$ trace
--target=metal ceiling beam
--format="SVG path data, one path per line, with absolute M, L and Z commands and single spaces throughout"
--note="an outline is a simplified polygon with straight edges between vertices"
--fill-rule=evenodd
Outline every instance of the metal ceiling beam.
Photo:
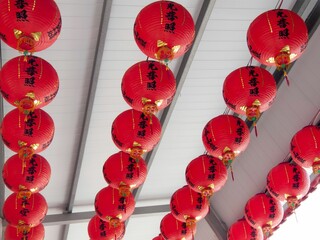
M 103 4 L 98 37 L 95 51 L 94 60 L 91 76 L 85 111 L 81 131 L 80 140 L 77 151 L 76 161 L 73 174 L 71 188 L 69 192 L 68 200 L 67 205 L 65 211 L 67 213 L 71 213 L 73 208 L 77 188 L 83 160 L 86 143 L 89 129 L 93 106 L 96 91 L 100 69 L 103 55 L 107 32 L 108 25 L 111 11 L 112 0 L 104 0 Z M 62 235 L 64 235 L 59 239 L 66 240 L 67 238 L 69 225 L 65 225 Z
M 44 226 L 55 226 L 64 224 L 65 225 L 88 222 L 92 217 L 96 215 L 96 211 L 86 211 L 84 212 L 69 213 L 55 214 L 47 215 L 43 222 Z M 149 214 L 162 213 L 166 213 L 170 211 L 170 208 L 168 204 L 164 204 L 166 205 L 147 206 L 141 207 L 136 207 L 134 212 L 132 216 L 138 216 Z

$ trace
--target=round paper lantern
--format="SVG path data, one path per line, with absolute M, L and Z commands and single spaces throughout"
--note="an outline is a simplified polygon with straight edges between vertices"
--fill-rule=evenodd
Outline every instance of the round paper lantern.
M 88 226 L 88 234 L 91 240 L 121 240 L 123 237 L 125 233 L 125 224 L 121 222 L 116 226 L 111 225 L 109 222 L 104 221 L 101 219 L 96 215 L 90 219 Z
M 320 128 L 317 126 L 310 125 L 303 128 L 295 134 L 291 140 L 290 154 L 294 162 L 303 167 L 308 168 L 312 167 L 315 174 L 320 172 Z
M 57 94 L 59 86 L 59 79 L 56 71 L 50 63 L 39 57 L 33 56 L 19 56 L 8 61 L 3 67 L 0 73 L 0 83 L 2 96 L 12 105 L 17 107 L 26 114 L 33 110 L 44 106 L 51 102 Z
M 161 126 L 160 122 L 156 116 L 152 115 L 146 115 L 139 111 L 131 109 L 123 112 L 117 116 L 112 125 L 112 131 L 111 129 L 112 138 L 116 146 L 122 151 L 130 153 L 131 157 L 135 159 L 141 156 L 145 152 L 151 151 L 159 141 L 161 136 Z
M 245 219 L 241 219 L 231 225 L 228 231 L 228 240 L 263 240 L 264 238 L 262 230 L 258 228 L 254 228 L 248 224 L 246 220 Z
M 121 196 L 118 189 L 113 188 L 109 186 L 100 190 L 97 194 L 95 198 L 95 210 L 98 216 L 103 220 L 109 222 L 113 226 L 118 226 L 119 222 L 123 222 L 127 220 L 132 214 L 135 208 L 135 203 L 134 196 L 131 194 L 127 196 Z
M 31 157 L 33 153 L 38 153 L 46 149 L 50 144 L 53 138 L 54 134 L 54 124 L 53 120 L 48 113 L 40 109 L 36 109 L 32 112 L 27 115 L 22 114 L 18 109 L 14 109 L 5 115 L 2 122 L 2 137 L 5 145 L 14 152 L 18 152 L 20 158 L 27 159 Z
M 248 127 L 245 122 L 241 119 L 235 116 L 229 115 L 219 115 L 208 122 L 204 128 L 202 134 L 202 140 L 206 150 L 209 154 L 222 160 L 225 165 L 229 166 L 237 155 L 244 151 L 248 145 L 250 140 L 250 132 Z
M 178 220 L 182 222 L 186 222 L 188 227 L 193 227 L 196 223 L 198 221 L 204 218 L 207 214 L 209 210 L 209 203 L 207 198 L 202 196 L 202 194 L 194 191 L 186 185 L 174 192 L 171 198 L 170 205 L 171 212 L 174 217 Z
M 195 226 L 191 227 L 190 229 L 185 222 L 178 221 L 171 213 L 169 213 L 162 218 L 160 225 L 160 230 L 163 237 L 168 240 L 173 240 L 180 239 L 189 240 L 193 239 L 193 237 L 195 233 Z
M 293 209 L 299 204 L 299 200 L 307 194 L 309 190 L 310 186 L 310 179 L 308 174 L 305 169 L 298 165 L 288 162 L 284 162 L 279 164 L 270 170 L 267 176 L 267 188 L 270 194 L 275 198 L 281 201 L 287 201 L 289 207 Z
M 186 180 L 190 188 L 197 192 L 202 193 L 203 196 L 211 196 L 215 192 L 219 191 L 224 185 L 227 179 L 227 169 L 220 159 L 207 155 L 201 155 L 190 162 L 187 167 L 185 172 Z
M 271 106 L 276 95 L 277 90 L 276 83 L 271 73 L 264 69 L 260 67 L 250 66 L 239 68 L 230 73 L 226 78 L 224 82 L 223 89 L 223 95 L 225 102 L 230 109 L 236 113 L 242 115 L 246 115 L 248 120 L 251 121 L 256 122 L 260 116 L 260 113 L 265 111 Z
M 147 115 L 154 114 L 158 111 L 168 106 L 171 102 L 174 96 L 176 89 L 176 84 L 174 75 L 172 71 L 167 67 L 159 62 L 153 61 L 142 61 L 135 64 L 128 69 L 125 73 L 123 77 L 121 86 L 122 92 L 123 97 L 128 104 L 134 109 L 139 111 L 143 111 Z
M 285 70 L 287 65 L 299 58 L 306 48 L 308 40 L 308 31 L 305 23 L 301 17 L 292 11 L 284 9 L 274 9 L 263 13 L 256 18 L 250 25 L 247 31 L 247 42 L 250 53 L 259 63 L 266 65 L 279 67 Z
M 16 227 L 34 227 L 40 224 L 44 218 L 47 212 L 48 208 L 47 203 L 44 197 L 40 193 L 36 193 L 32 194 L 29 198 L 27 197 L 20 197 L 18 193 L 12 193 L 5 201 L 3 207 L 3 213 L 4 217 L 9 224 Z
M 254 196 L 248 200 L 245 206 L 245 218 L 250 225 L 255 228 L 261 228 L 266 238 L 272 234 L 272 228 L 273 228 L 280 224 L 283 218 L 284 212 L 280 201 L 270 196 L 263 193 L 259 193 Z
M 43 224 L 39 224 L 38 226 L 30 228 L 31 227 L 15 227 L 8 225 L 5 230 L 5 239 L 12 240 L 43 240 L 45 236 L 45 230 Z
M 143 184 L 147 176 L 147 166 L 145 162 L 142 158 L 133 159 L 129 154 L 121 151 L 115 154 L 114 154 L 108 158 L 105 162 L 103 166 L 103 174 L 105 179 L 111 187 L 116 188 L 120 190 L 120 194 L 126 196 L 130 194 L 130 190 L 137 188 L 142 184 Z
M 137 16 L 134 25 L 134 37 L 137 44 L 141 51 L 146 55 L 151 58 L 167 62 L 171 60 L 179 57 L 185 53 L 189 49 L 193 42 L 195 34 L 195 28 L 193 19 L 189 12 L 180 4 L 170 1 L 157 1 L 148 5 L 141 10 Z
M 27 160 L 19 158 L 18 154 L 15 154 L 6 161 L 3 167 L 2 171 L 2 175 L 4 182 L 9 189 L 14 192 L 21 192 L 22 194 L 26 193 L 29 194 L 38 192 L 45 188 L 49 182 L 51 174 L 51 169 L 49 164 L 47 160 L 40 155 L 34 154 L 31 158 Z
M 61 17 L 59 9 L 54 0 L 40 1 L 29 0 L 17 1 L 0 0 L 0 27 L 1 31 L 0 35 L 2 40 L 11 47 L 18 50 L 26 53 L 40 51 L 49 47 L 55 42 L 60 33 L 61 27 Z

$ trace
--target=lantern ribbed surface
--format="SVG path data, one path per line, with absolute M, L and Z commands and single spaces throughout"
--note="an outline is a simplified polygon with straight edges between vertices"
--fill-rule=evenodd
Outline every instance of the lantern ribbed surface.
M 56 71 L 50 63 L 39 57 L 33 56 L 19 56 L 8 61 L 3 67 L 0 73 L 1 92 L 4 99 L 17 108 L 18 103 L 24 98 L 29 97 L 34 101 L 36 109 L 45 106 L 53 100 L 57 93 L 59 88 L 59 79 Z
M 88 226 L 88 234 L 91 240 L 121 240 L 123 237 L 125 233 L 125 224 L 121 223 L 117 226 L 111 226 L 109 222 L 104 221 L 101 219 L 96 215 L 90 219 Z
M 185 222 L 178 221 L 171 213 L 169 213 L 163 217 L 160 223 L 160 231 L 163 237 L 168 240 L 174 240 L 178 239 L 191 240 L 192 238 L 195 234 L 191 228 L 189 228 Z
M 25 146 L 30 147 L 34 150 L 34 153 L 38 153 L 42 151 L 47 148 L 50 144 L 53 138 L 55 129 L 53 120 L 48 113 L 41 109 L 36 109 L 32 112 L 27 115 L 22 114 L 18 109 L 14 109 L 5 115 L 2 122 L 2 137 L 5 144 L 10 149 L 15 152 L 19 152 L 20 148 Z
M 247 43 L 251 54 L 256 60 L 262 64 L 272 66 L 278 66 L 284 64 L 286 65 L 300 57 L 307 45 L 308 39 L 308 31 L 305 23 L 301 17 L 292 11 L 284 9 L 275 9 L 263 13 L 253 20 L 247 31 Z M 280 57 L 280 64 L 275 64 L 275 58 Z M 282 58 L 280 55 L 284 54 Z
M 151 151 L 159 141 L 161 136 L 161 126 L 160 122 L 156 116 L 152 115 L 144 115 L 142 112 L 131 109 L 123 112 L 118 115 L 113 122 L 111 132 L 113 141 L 118 148 L 122 151 L 126 152 L 130 152 L 133 147 L 137 146 L 141 148 L 145 152 Z
M 20 158 L 17 153 L 8 159 L 5 163 L 2 170 L 2 175 L 4 182 L 9 189 L 14 192 L 25 191 L 29 191 L 33 193 L 39 192 L 46 187 L 49 182 L 51 174 L 51 169 L 49 164 L 47 160 L 41 156 L 36 154 L 32 155 L 32 159 L 24 160 Z
M 184 222 L 192 221 L 196 222 L 204 218 L 207 214 L 209 210 L 209 206 L 208 199 L 204 197 L 199 193 L 194 191 L 186 185 L 183 187 L 175 191 L 171 198 L 170 205 L 171 212 L 174 217 L 178 220 Z
M 259 193 L 250 198 L 247 202 L 245 206 L 245 219 L 247 220 L 248 224 L 255 228 L 260 228 L 264 229 L 264 228 L 269 226 L 273 228 L 280 224 L 282 220 L 284 213 L 281 202 L 278 200 L 270 196 L 263 193 Z
M 38 1 L 31 0 L 17 1 L 0 0 L 0 14 L 1 16 L 0 21 L 1 37 L 3 41 L 11 47 L 20 51 L 25 51 L 34 52 L 43 50 L 51 46 L 59 36 L 61 28 L 61 17 L 59 9 L 54 0 Z
M 249 66 L 239 68 L 230 73 L 226 78 L 224 82 L 223 89 L 223 95 L 225 102 L 230 109 L 236 113 L 242 115 L 246 115 L 246 109 L 256 104 L 259 106 L 259 111 L 263 112 L 271 106 L 276 95 L 277 90 L 276 83 L 271 73 L 261 67 Z
M 264 239 L 262 230 L 260 229 L 253 228 L 253 227 L 249 225 L 245 219 L 240 219 L 231 225 L 228 231 L 228 240 L 262 240 Z
M 118 223 L 118 221 L 123 222 L 129 218 L 132 214 L 134 210 L 135 206 L 135 200 L 133 195 L 131 194 L 127 196 L 121 196 L 118 189 L 113 188 L 109 186 L 100 190 L 97 194 L 95 198 L 95 210 L 97 214 L 102 220 L 112 222 L 115 218 Z
M 160 60 L 171 60 L 179 57 L 185 53 L 190 47 L 193 42 L 195 34 L 195 28 L 193 19 L 189 12 L 180 4 L 170 1 L 156 1 L 144 7 L 137 16 L 134 25 L 134 37 L 138 46 L 143 53 L 149 57 Z
M 40 224 L 43 220 L 47 212 L 48 208 L 47 203 L 44 197 L 39 193 L 31 194 L 30 198 L 25 198 L 21 197 L 16 193 L 12 193 L 5 201 L 3 207 L 3 214 L 5 219 L 10 225 L 15 226 L 25 225 L 30 227 L 34 227 Z
M 145 162 L 142 158 L 136 159 L 131 158 L 131 156 L 127 153 L 121 151 L 115 154 L 114 154 L 108 158 L 105 162 L 103 166 L 103 173 L 105 180 L 110 184 L 108 185 L 114 188 L 118 188 L 123 185 L 130 187 L 132 189 L 138 188 L 142 184 L 143 184 L 147 176 L 147 166 Z
M 202 133 L 202 140 L 205 147 L 209 154 L 215 157 L 222 158 L 224 152 L 230 151 L 229 149 L 237 155 L 244 151 L 248 145 L 250 141 L 250 132 L 245 122 L 241 119 L 235 116 L 229 115 L 220 115 L 210 120 L 205 126 Z
M 300 166 L 293 163 L 283 162 L 272 168 L 269 172 L 267 176 L 267 188 L 270 194 L 275 198 L 281 201 L 288 201 L 288 197 L 296 197 L 300 199 L 305 196 L 308 192 L 310 187 L 310 179 L 309 175 L 305 169 Z
M 294 162 L 303 167 L 309 168 L 316 164 L 318 165 L 320 162 L 320 128 L 317 126 L 310 125 L 303 128 L 296 133 L 291 140 L 290 147 L 290 153 L 292 158 Z M 316 173 L 319 173 L 319 169 L 317 169 Z
M 176 89 L 176 84 L 174 75 L 172 71 L 162 63 L 154 61 L 141 61 L 131 66 L 125 73 L 122 79 L 121 89 L 124 100 L 134 109 L 139 111 L 143 111 L 145 104 L 155 104 L 158 110 L 160 110 L 168 106 L 171 102 L 174 96 Z
M 9 225 L 7 227 L 6 225 L 5 234 L 5 240 L 44 240 L 45 234 L 45 230 L 43 224 L 39 224 L 38 226 L 31 228 L 30 227 L 30 231 L 22 232 L 17 228 Z
M 208 155 L 201 155 L 190 162 L 187 167 L 185 172 L 186 180 L 190 188 L 197 192 L 202 193 L 206 191 L 212 192 L 217 192 L 223 187 L 227 180 L 227 169 L 221 160 L 215 157 Z

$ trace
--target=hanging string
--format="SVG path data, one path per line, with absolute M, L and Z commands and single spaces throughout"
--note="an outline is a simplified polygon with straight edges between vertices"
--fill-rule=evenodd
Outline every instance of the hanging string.
M 252 66 L 253 57 L 251 55 L 251 57 L 248 62 L 247 65 L 247 67 Z

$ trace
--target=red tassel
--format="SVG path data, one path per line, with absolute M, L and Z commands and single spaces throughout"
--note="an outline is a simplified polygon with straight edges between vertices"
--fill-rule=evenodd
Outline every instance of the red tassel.
M 286 72 L 285 70 L 284 73 L 284 77 L 287 83 L 287 86 L 290 86 L 290 84 L 287 73 Z
M 255 136 L 258 137 L 258 135 L 257 126 L 255 125 L 254 124 Z
M 231 164 L 230 167 L 232 179 L 234 182 L 234 175 L 233 170 Z

